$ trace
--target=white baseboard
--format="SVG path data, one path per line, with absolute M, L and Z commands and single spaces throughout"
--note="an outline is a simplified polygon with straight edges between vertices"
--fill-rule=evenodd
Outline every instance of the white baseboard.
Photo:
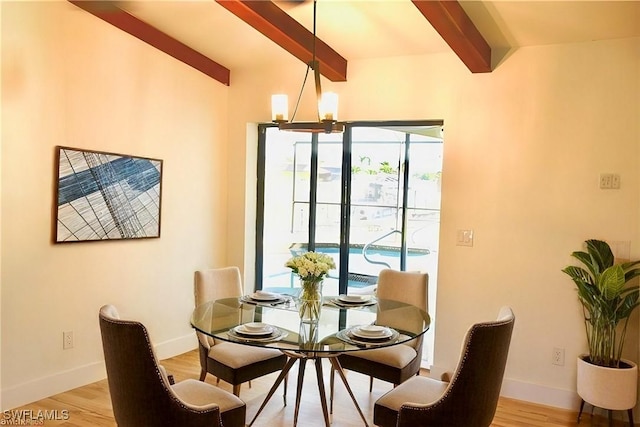
M 74 388 L 98 381 L 106 377 L 104 362 L 102 361 L 82 366 L 69 370 L 60 372 L 44 377 L 40 378 L 9 388 L 2 390 L 2 410 L 12 409 L 60 393 L 70 390 Z
M 501 396 L 542 405 L 559 408 L 578 412 L 581 400 L 576 391 L 557 389 L 530 383 L 508 379 L 504 379 L 501 391 Z M 627 421 L 627 415 L 626 411 L 613 411 L 613 419 Z M 634 421 L 638 421 L 640 417 L 640 404 L 633 409 L 633 415 Z M 606 409 L 595 408 L 593 412 L 604 417 L 608 417 Z M 588 417 L 592 410 L 591 406 L 587 404 L 584 409 L 583 418 Z
M 2 389 L 2 410 L 12 409 L 21 406 L 79 387 L 104 379 L 106 374 L 104 361 L 99 361 L 37 379 L 6 389 Z M 156 357 L 161 360 L 181 354 L 197 348 L 197 338 L 191 333 L 184 336 L 155 345 Z
M 508 378 L 504 378 L 501 390 L 501 396 L 542 405 L 564 409 L 577 411 L 580 403 L 580 398 L 576 391 L 559 389 L 554 388 L 542 385 L 529 383 Z M 446 370 L 440 367 L 435 366 L 431 366 L 429 376 L 435 379 L 439 379 Z
M 155 350 L 158 360 L 162 360 L 176 356 L 190 351 L 198 347 L 198 341 L 195 333 L 193 333 L 155 345 Z
M 518 400 L 564 409 L 577 411 L 580 403 L 580 398 L 576 391 L 559 389 L 549 387 L 505 378 L 502 385 L 501 396 Z

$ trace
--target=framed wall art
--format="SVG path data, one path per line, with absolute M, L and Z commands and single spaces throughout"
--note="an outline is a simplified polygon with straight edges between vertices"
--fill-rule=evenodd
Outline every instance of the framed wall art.
M 57 147 L 57 174 L 55 196 L 55 212 L 54 243 L 64 243 L 94 241 L 152 238 L 160 238 L 162 167 L 162 160 L 66 147 Z

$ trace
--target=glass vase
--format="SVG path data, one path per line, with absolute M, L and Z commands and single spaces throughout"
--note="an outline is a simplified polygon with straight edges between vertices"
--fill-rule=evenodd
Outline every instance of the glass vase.
M 298 343 L 301 350 L 312 351 L 316 351 L 322 348 L 324 346 L 318 343 L 318 323 L 300 322 L 299 329 L 299 339 Z
M 323 283 L 322 280 L 318 281 L 307 280 L 301 279 L 301 291 L 298 300 L 298 306 L 301 322 L 306 323 L 316 323 L 319 321 L 322 304 L 322 287 Z

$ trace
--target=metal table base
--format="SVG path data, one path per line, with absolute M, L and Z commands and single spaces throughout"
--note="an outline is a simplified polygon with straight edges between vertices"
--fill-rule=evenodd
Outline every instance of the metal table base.
M 277 389 L 281 382 L 287 377 L 288 373 L 296 362 L 299 362 L 296 395 L 296 399 L 294 417 L 294 427 L 296 427 L 297 423 L 306 363 L 309 360 L 314 360 L 322 410 L 326 427 L 330 426 L 329 413 L 326 396 L 322 366 L 322 359 L 327 358 L 333 368 L 338 374 L 345 386 L 356 408 L 366 427 L 368 427 L 367 421 L 348 383 L 343 370 L 339 362 L 338 357 L 340 353 L 299 352 L 282 350 L 283 353 L 288 356 L 288 360 L 254 417 L 248 426 L 252 426 L 255 421 Z

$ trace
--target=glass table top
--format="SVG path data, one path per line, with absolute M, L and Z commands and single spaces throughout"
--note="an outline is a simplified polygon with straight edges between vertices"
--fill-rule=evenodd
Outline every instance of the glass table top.
M 197 307 L 192 314 L 191 323 L 195 329 L 213 338 L 253 346 L 273 348 L 282 350 L 321 353 L 338 353 L 390 346 L 407 342 L 427 331 L 430 325 L 430 319 L 427 312 L 415 306 L 395 301 L 374 299 L 363 304 L 346 303 L 334 296 L 324 296 L 319 322 L 315 324 L 301 323 L 295 298 L 284 296 L 276 301 L 255 301 L 246 296 L 239 298 L 228 298 L 208 302 Z M 255 325 L 251 330 L 247 324 L 257 323 L 265 325 Z

